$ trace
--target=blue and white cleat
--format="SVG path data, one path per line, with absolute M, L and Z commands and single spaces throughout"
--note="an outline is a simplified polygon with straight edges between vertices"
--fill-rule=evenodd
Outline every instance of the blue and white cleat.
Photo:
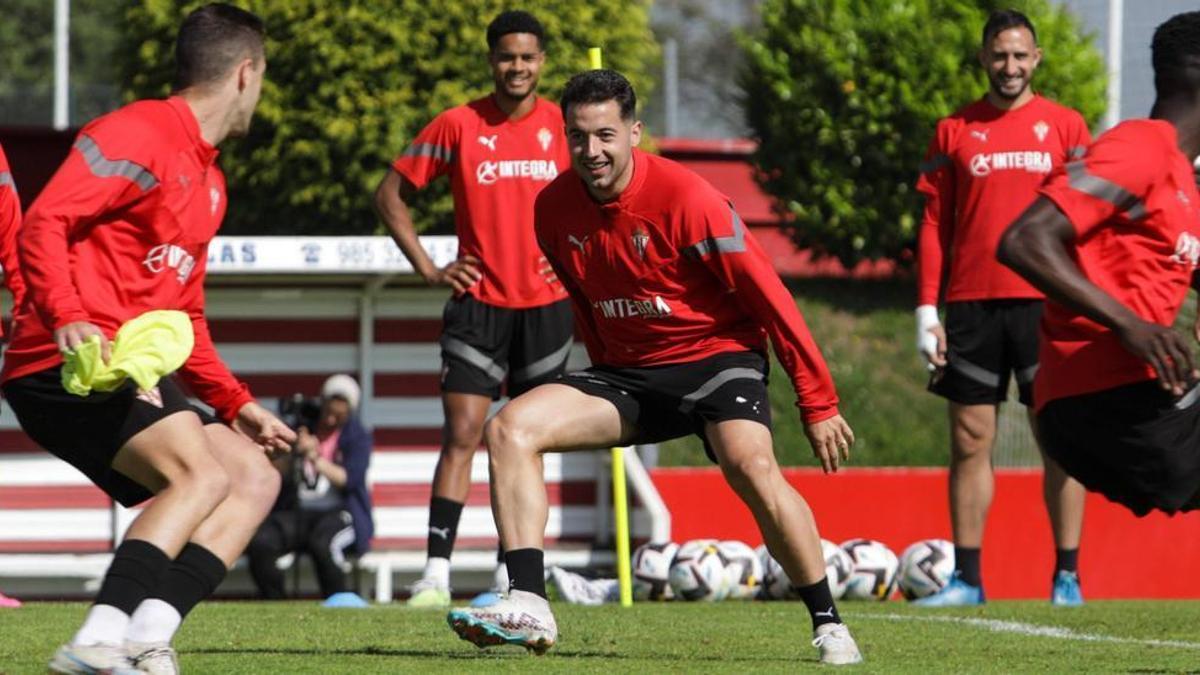
M 73 675 L 107 674 L 116 675 L 145 675 L 128 658 L 125 648 L 119 645 L 97 644 L 93 645 L 65 645 L 59 648 L 48 666 L 49 672 Z
M 499 591 L 495 589 L 491 589 L 478 594 L 470 601 L 469 606 L 475 608 L 488 607 L 498 602 L 503 598 L 503 594 Z
M 960 573 L 956 570 L 949 582 L 938 592 L 930 596 L 914 601 L 912 605 L 930 607 L 954 607 L 983 605 L 986 601 L 982 586 L 974 586 L 962 580 Z
M 522 646 L 538 655 L 543 654 L 556 643 L 557 635 L 557 626 L 548 602 L 536 594 L 514 589 L 494 604 L 484 607 L 473 607 L 454 609 L 447 616 L 448 623 L 460 638 L 482 648 L 508 644 Z
M 1064 571 L 1056 573 L 1052 587 L 1051 603 L 1056 606 L 1080 606 L 1084 604 L 1084 600 L 1081 591 L 1078 574 L 1074 572 Z

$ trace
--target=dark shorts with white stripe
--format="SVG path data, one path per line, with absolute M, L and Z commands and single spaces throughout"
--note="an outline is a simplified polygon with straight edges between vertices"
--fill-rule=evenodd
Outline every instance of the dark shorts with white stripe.
M 443 392 L 465 393 L 500 398 L 502 385 L 507 379 L 507 394 L 513 398 L 541 384 L 552 381 L 564 372 L 573 338 L 573 320 L 569 299 L 543 306 L 523 309 L 509 309 L 483 303 L 468 294 L 447 301 L 443 314 L 443 330 L 440 340 L 442 359 L 441 383 Z
M 703 440 L 706 454 L 715 463 L 717 459 L 705 435 L 705 423 L 742 419 L 756 421 L 771 429 L 771 413 L 767 390 L 768 363 L 762 354 L 755 352 L 735 352 L 720 354 L 692 362 L 649 367 L 622 367 L 597 366 L 567 374 L 559 381 L 590 395 L 605 399 L 614 405 L 623 419 L 638 428 L 633 444 L 655 443 L 695 434 Z
M 1038 336 L 1043 304 L 1040 300 L 1014 299 L 953 302 L 947 305 L 945 326 L 948 346 L 947 367 L 932 376 L 928 387 L 930 391 L 956 403 L 967 405 L 994 404 L 1007 400 L 1010 373 L 1016 377 L 1020 403 L 1032 405 L 1032 385 L 1038 364 L 1039 340 Z
M 3 386 L 4 398 L 15 413 L 23 431 L 38 445 L 81 471 L 98 487 L 119 503 L 129 508 L 154 496 L 147 488 L 111 467 L 116 454 L 135 435 L 176 412 L 190 411 L 199 415 L 202 425 L 222 424 L 221 420 L 193 405 L 173 377 L 164 377 L 149 395 L 140 393 L 131 379 L 114 392 L 93 392 L 84 398 L 70 393 L 62 387 L 61 366 L 56 366 L 6 382 Z
M 1140 517 L 1155 509 L 1168 513 L 1200 509 L 1200 388 L 1194 388 L 1183 397 L 1176 398 L 1161 389 L 1156 381 L 1145 381 L 1092 393 L 1049 401 L 1038 414 L 1039 433 L 1044 451 L 1085 487 L 1127 507 Z

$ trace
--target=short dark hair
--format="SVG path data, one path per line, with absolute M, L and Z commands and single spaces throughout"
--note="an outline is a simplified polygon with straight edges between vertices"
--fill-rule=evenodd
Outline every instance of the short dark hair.
M 565 116 L 572 105 L 601 103 L 614 100 L 618 103 L 622 120 L 629 121 L 635 117 L 636 107 L 636 97 L 633 87 L 625 77 L 616 71 L 607 69 L 596 69 L 582 72 L 572 77 L 566 84 L 560 99 L 560 106 Z
M 1200 92 L 1200 12 L 1194 11 L 1173 16 L 1157 28 L 1153 37 L 1151 49 L 1156 91 L 1160 96 Z
M 545 39 L 543 25 L 529 12 L 518 10 L 509 10 L 501 13 L 489 24 L 486 34 L 487 43 L 490 51 L 494 51 L 500 39 L 506 35 L 516 33 L 526 33 L 534 35 L 538 41 L 539 48 L 543 47 Z
M 179 89 L 208 84 L 220 79 L 241 60 L 248 57 L 256 61 L 262 60 L 265 28 L 261 19 L 251 12 L 223 3 L 212 3 L 199 8 L 188 15 L 181 24 L 175 46 L 176 68 L 175 87 Z
M 982 46 L 986 49 L 997 34 L 1006 30 L 1017 28 L 1025 28 L 1029 30 L 1036 46 L 1037 36 L 1035 28 L 1029 18 L 1023 13 L 1014 9 L 992 11 L 982 31 Z

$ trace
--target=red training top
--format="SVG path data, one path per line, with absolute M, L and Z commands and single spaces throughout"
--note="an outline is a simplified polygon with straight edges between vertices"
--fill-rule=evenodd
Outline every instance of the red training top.
M 53 330 L 78 320 L 94 323 L 111 339 L 123 323 L 152 309 L 184 310 L 191 316 L 195 335 L 195 348 L 179 373 L 195 393 L 228 421 L 252 398 L 246 386 L 234 378 L 215 350 L 204 315 L 204 282 L 208 244 L 220 226 L 226 207 L 224 176 L 215 162 L 219 152 L 201 137 L 198 122 L 183 98 L 173 97 L 166 100 L 141 100 L 94 120 L 81 130 L 68 156 L 30 208 L 18 238 L 22 274 L 29 289 L 14 319 L 14 333 L 0 377 L 4 382 L 60 364 L 62 360 L 52 337 Z
M 419 189 L 442 174 L 450 175 L 460 256 L 472 255 L 481 261 L 482 279 L 467 291 L 479 300 L 495 306 L 518 309 L 542 306 L 564 299 L 565 292 L 542 272 L 544 265 L 532 229 L 534 199 L 540 191 L 570 166 L 570 155 L 563 132 L 564 122 L 559 106 L 539 97 L 532 112 L 514 121 L 496 105 L 492 95 L 446 111 L 436 117 L 394 162 L 392 167 Z
M 1158 120 L 1133 120 L 1122 123 L 1100 137 L 1083 158 L 1056 172 L 1041 191 L 1069 218 L 1076 231 L 1075 257 L 1085 277 L 1146 321 L 1171 327 L 1187 294 L 1193 273 L 1200 261 L 1200 200 L 1191 161 L 1178 149 L 1176 129 L 1170 123 Z M 1112 331 L 1054 302 L 1047 302 L 1043 318 L 1039 369 L 1035 381 L 1035 400 L 1038 407 L 1058 398 L 1079 395 L 1156 378 L 1152 367 L 1126 350 Z
M 937 305 L 945 268 L 945 258 L 949 256 L 949 277 L 944 297 L 947 302 L 1018 298 L 1040 299 L 1044 295 L 1014 272 L 996 261 L 995 254 L 1002 233 L 1035 199 L 1037 189 L 1053 169 L 1073 157 L 1081 156 L 1091 137 L 1081 114 L 1037 95 L 1017 110 L 1001 111 L 984 98 L 939 121 L 920 173 L 917 189 L 927 197 L 919 235 L 918 278 L 918 305 Z
M 640 367 L 695 361 L 721 353 L 754 350 L 765 352 L 767 334 L 795 387 L 802 416 L 810 424 L 837 415 L 837 396 L 831 375 L 792 297 L 728 200 L 703 179 L 675 162 L 634 150 L 632 180 L 616 200 L 602 205 L 592 199 L 580 178 L 572 172 L 555 180 L 537 199 L 535 223 L 541 247 L 573 299 L 577 324 L 593 363 L 622 367 Z
M 0 261 L 4 274 L 4 282 L 13 297 L 14 311 L 22 302 L 25 291 L 25 286 L 18 269 L 16 239 L 21 223 L 21 212 L 19 199 L 15 183 L 5 153 L 0 146 Z M 4 334 L 0 328 L 0 335 Z

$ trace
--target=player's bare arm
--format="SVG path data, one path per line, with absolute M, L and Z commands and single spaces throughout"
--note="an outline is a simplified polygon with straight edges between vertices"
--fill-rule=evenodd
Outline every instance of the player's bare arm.
M 465 256 L 440 269 L 435 265 L 421 245 L 406 202 L 416 192 L 416 188 L 396 170 L 389 170 L 377 188 L 375 195 L 376 210 L 388 229 L 393 239 L 417 272 L 431 285 L 446 285 L 451 287 L 456 294 L 461 294 L 480 280 L 479 260 L 471 256 Z
M 1053 300 L 1113 330 L 1128 350 L 1151 365 L 1156 371 L 1161 387 L 1181 396 L 1190 382 L 1200 378 L 1200 372 L 1195 367 L 1189 347 L 1181 336 L 1170 327 L 1146 322 L 1086 278 L 1069 254 L 1068 245 L 1076 238 L 1073 226 L 1052 201 L 1040 196 L 1006 231 L 1000 242 L 997 258 L 1044 292 Z

